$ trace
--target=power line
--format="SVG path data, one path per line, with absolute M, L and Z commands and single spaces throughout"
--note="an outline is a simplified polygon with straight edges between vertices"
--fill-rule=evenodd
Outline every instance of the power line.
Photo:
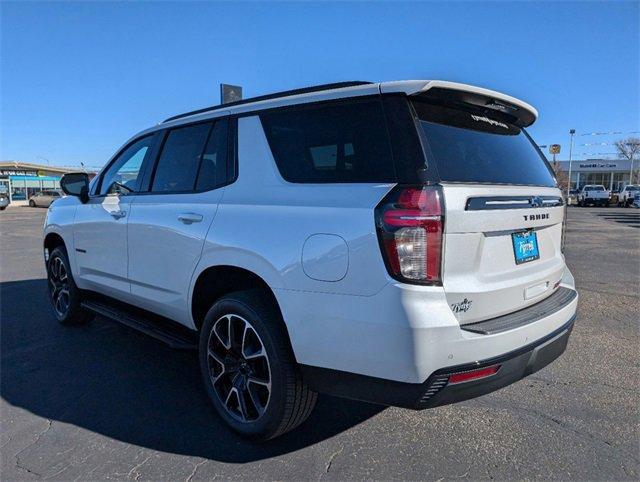
M 630 131 L 626 132 L 618 131 L 600 132 L 598 131 L 596 132 L 595 132 L 580 134 L 580 136 L 590 136 L 609 135 L 613 135 L 632 134 L 636 134 L 640 133 L 640 131 Z

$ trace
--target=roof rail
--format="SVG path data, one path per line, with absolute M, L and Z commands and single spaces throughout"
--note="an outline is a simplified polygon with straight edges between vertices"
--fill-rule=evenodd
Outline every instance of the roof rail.
M 211 111 L 227 108 L 233 106 L 246 104 L 261 101 L 297 95 L 327 90 L 343 88 L 355 86 L 372 84 L 372 82 L 364 81 L 347 81 L 324 84 L 308 87 L 278 92 L 274 93 L 245 99 L 200 109 L 170 117 L 161 122 L 161 124 L 174 120 Z

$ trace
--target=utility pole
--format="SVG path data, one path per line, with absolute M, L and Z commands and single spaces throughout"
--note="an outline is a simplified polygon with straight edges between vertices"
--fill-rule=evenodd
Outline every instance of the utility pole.
M 567 191 L 567 195 L 569 195 L 571 185 L 572 163 L 572 152 L 573 140 L 575 133 L 575 129 L 570 129 L 569 131 L 570 137 L 570 141 L 569 162 L 568 180 Z

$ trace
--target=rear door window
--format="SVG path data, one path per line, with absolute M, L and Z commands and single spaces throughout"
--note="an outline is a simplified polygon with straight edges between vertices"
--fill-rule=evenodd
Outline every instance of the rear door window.
M 347 102 L 309 105 L 299 105 L 293 108 L 281 109 L 260 114 L 261 121 L 278 169 L 285 180 L 296 183 L 344 183 L 395 182 L 396 178 L 393 159 L 382 105 L 379 99 L 353 99 Z
M 225 184 L 228 178 L 227 171 L 228 164 L 227 145 L 228 119 L 222 119 L 216 121 L 176 128 L 169 131 L 167 135 L 158 160 L 152 184 L 151 192 L 160 193 L 172 193 L 189 192 L 210 190 Z
M 555 186 L 555 178 L 548 164 L 536 148 L 524 130 L 495 115 L 443 105 L 438 105 L 414 99 L 413 105 L 418 116 L 428 148 L 427 159 L 435 163 L 441 180 L 447 182 Z
M 210 134 L 204 151 L 202 157 L 197 177 L 196 186 L 196 191 L 210 190 L 223 185 L 227 183 L 228 177 L 228 158 L 227 154 L 228 136 L 228 119 L 223 119 L 216 122 Z
M 186 192 L 194 190 L 201 158 L 211 127 L 211 122 L 172 129 L 168 133 L 157 164 L 151 191 L 156 192 Z

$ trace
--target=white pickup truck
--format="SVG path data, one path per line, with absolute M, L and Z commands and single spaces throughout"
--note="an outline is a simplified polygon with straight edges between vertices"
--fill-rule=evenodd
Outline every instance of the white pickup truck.
M 577 197 L 578 206 L 584 207 L 590 204 L 604 206 L 608 206 L 610 198 L 610 193 L 605 189 L 603 185 L 585 185 L 580 191 Z
M 618 206 L 626 207 L 634 203 L 634 195 L 640 191 L 640 185 L 626 185 L 620 192 L 618 196 Z

